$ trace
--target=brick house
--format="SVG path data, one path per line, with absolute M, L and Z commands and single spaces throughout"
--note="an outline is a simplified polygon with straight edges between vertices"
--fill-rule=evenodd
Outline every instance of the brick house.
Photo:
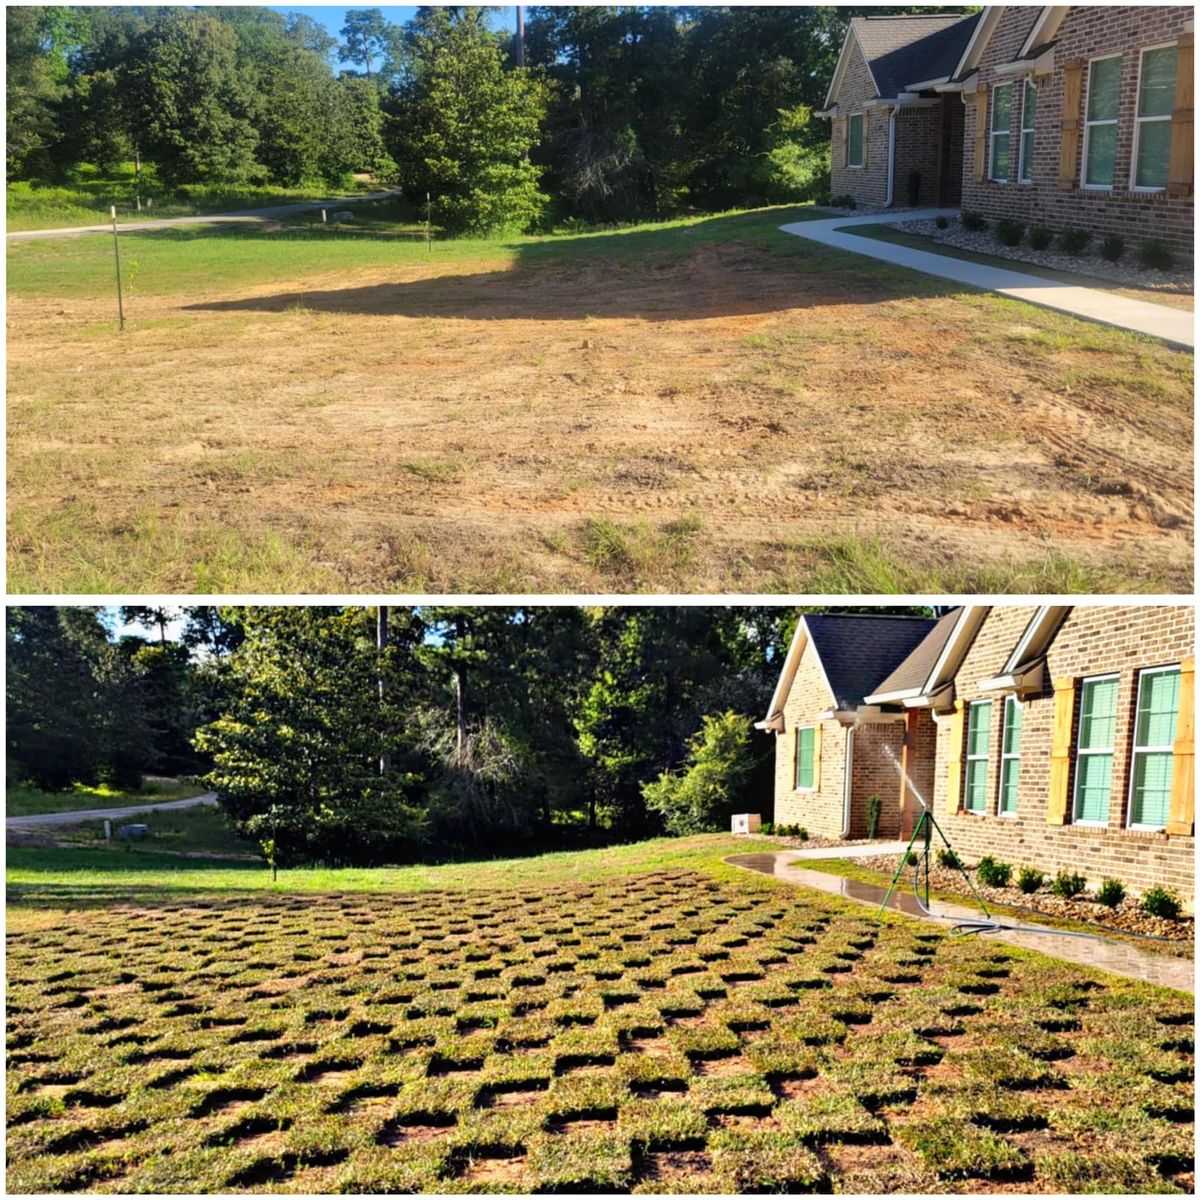
M 1194 613 L 1189 606 L 967 606 L 953 612 L 954 626 L 923 683 L 912 682 L 924 667 L 904 664 L 863 702 L 884 709 L 892 705 L 931 714 L 937 731 L 931 807 L 950 841 L 968 862 L 988 853 L 1017 867 L 1032 866 L 1052 873 L 1064 868 L 1082 873 L 1093 886 L 1110 876 L 1121 880 L 1134 895 L 1156 884 L 1175 888 L 1190 906 L 1194 903 Z
M 944 632 L 944 622 L 909 616 L 805 614 L 798 623 L 765 719 L 755 727 L 775 734 L 774 822 L 801 825 L 814 835 L 861 838 L 867 835 L 867 807 L 870 796 L 878 796 L 882 803 L 877 835 L 894 837 L 901 829 L 901 793 L 895 764 L 906 756 L 906 732 L 921 749 L 918 773 L 928 787 L 932 782 L 935 726 L 928 712 L 914 710 L 911 716 L 894 706 L 888 711 L 863 699 L 903 662 Z
M 873 45 L 892 28 L 907 35 L 918 19 L 856 18 L 847 34 L 825 111 L 833 120 L 833 195 L 852 194 L 859 202 L 885 206 L 904 201 L 903 185 L 883 186 L 879 153 L 856 168 L 859 123 L 876 139 L 887 138 L 887 118 L 877 111 L 891 104 L 961 101 L 961 110 L 934 129 L 931 119 L 920 129 L 925 155 L 906 149 L 905 162 L 951 161 L 945 131 L 958 130 L 957 161 L 962 173 L 957 195 L 941 181 L 937 197 L 922 185 L 919 202 L 958 206 L 994 219 L 1007 217 L 1053 230 L 1078 229 L 1101 235 L 1114 232 L 1135 243 L 1157 238 L 1190 258 L 1193 250 L 1193 9 L 1189 6 L 988 6 L 978 18 L 959 18 L 941 36 L 968 34 L 957 61 L 946 69 L 944 56 L 918 71 L 914 62 L 900 81 L 891 76 L 877 97 L 869 97 L 871 58 L 861 47 Z M 899 58 L 906 66 L 927 39 L 917 37 Z M 853 149 L 849 153 L 851 112 L 863 114 L 855 121 Z
M 832 195 L 852 195 L 858 203 L 882 206 L 911 203 L 951 206 L 960 203 L 964 113 L 958 97 L 934 92 L 932 83 L 950 80 L 978 22 L 978 14 L 928 15 L 852 18 L 820 116 L 832 121 Z

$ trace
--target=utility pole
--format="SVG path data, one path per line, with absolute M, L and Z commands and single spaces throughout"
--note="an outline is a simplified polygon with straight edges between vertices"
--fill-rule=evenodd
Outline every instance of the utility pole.
M 515 58 L 516 66 L 521 69 L 525 66 L 524 21 L 524 6 L 517 5 L 516 10 L 516 27 Z
M 389 611 L 388 606 L 379 604 L 377 612 L 377 648 L 379 655 L 378 693 L 381 712 L 381 719 L 386 700 L 388 684 L 384 656 L 388 645 L 389 635 L 388 625 Z M 390 754 L 384 749 L 380 753 L 379 766 L 380 774 L 385 776 L 390 768 Z

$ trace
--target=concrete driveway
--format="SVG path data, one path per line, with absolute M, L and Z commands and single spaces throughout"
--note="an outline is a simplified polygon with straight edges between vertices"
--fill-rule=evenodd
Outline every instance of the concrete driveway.
M 107 819 L 116 820 L 151 811 L 168 811 L 206 805 L 216 805 L 217 793 L 209 792 L 201 795 L 171 801 L 155 802 L 112 808 L 101 808 L 63 812 L 6 817 L 6 828 L 23 828 L 75 824 L 86 821 Z

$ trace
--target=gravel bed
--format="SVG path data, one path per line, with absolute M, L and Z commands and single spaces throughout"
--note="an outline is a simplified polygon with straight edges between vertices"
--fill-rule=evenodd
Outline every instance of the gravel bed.
M 969 231 L 958 221 L 952 221 L 947 229 L 939 229 L 933 219 L 888 222 L 888 226 L 912 234 L 929 237 L 938 244 L 1068 272 L 1090 276 L 1125 286 L 1170 294 L 1185 295 L 1193 293 L 1193 272 L 1189 264 L 1178 266 L 1167 272 L 1145 268 L 1136 261 L 1136 250 L 1127 246 L 1126 259 L 1113 264 L 1100 257 L 1097 238 L 1081 255 L 1070 255 L 1053 248 L 1038 252 L 1028 245 L 1006 246 L 989 230 Z
M 1044 915 L 1107 926 L 1124 932 L 1150 935 L 1175 942 L 1191 942 L 1194 938 L 1194 918 L 1185 915 L 1173 920 L 1150 917 L 1141 912 L 1136 900 L 1127 898 L 1115 908 L 1107 908 L 1085 894 L 1070 900 L 1052 896 L 1047 885 L 1032 895 L 1023 893 L 1015 886 L 1001 888 L 985 886 L 972 879 L 980 895 L 987 901 L 1037 911 Z M 970 897 L 960 872 L 931 864 L 930 881 L 934 889 Z M 894 856 L 873 856 L 853 860 L 862 867 L 891 875 L 896 869 L 898 858 Z M 911 887 L 911 870 L 904 876 Z
M 836 847 L 850 847 L 871 844 L 869 839 L 852 840 L 835 837 L 826 837 L 812 834 L 806 839 L 776 834 L 755 833 L 746 836 L 752 839 L 766 841 L 798 849 L 822 849 Z M 876 843 L 881 839 L 875 839 Z

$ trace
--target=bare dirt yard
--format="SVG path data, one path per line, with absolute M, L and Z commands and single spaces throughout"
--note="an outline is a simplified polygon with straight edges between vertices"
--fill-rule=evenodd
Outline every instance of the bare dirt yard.
M 795 211 L 774 211 L 588 237 L 417 246 L 394 239 L 278 229 L 238 235 L 142 234 L 127 240 L 134 273 L 126 334 L 114 332 L 110 247 L 93 237 L 9 249 L 9 589 L 20 591 L 328 591 L 1188 590 L 1192 571 L 1192 357 L 1147 340 L 811 246 L 776 231 Z

